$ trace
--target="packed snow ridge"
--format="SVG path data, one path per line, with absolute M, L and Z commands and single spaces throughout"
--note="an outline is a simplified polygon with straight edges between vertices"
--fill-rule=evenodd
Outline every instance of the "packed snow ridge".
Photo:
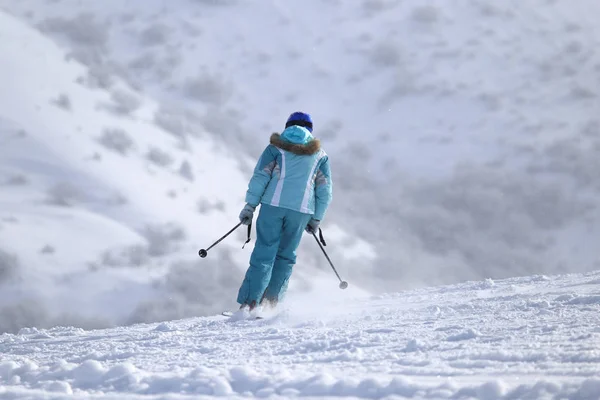
M 336 398 L 383 399 L 420 398 L 428 399 L 461 398 L 494 399 L 600 399 L 600 271 L 581 275 L 540 276 L 473 282 L 369 297 L 348 295 L 340 291 L 336 295 L 292 297 L 279 312 L 267 314 L 264 320 L 231 320 L 221 315 L 101 330 L 87 330 L 65 327 L 46 329 L 25 328 L 18 333 L 0 335 L 0 397 L 4 399 L 75 398 L 137 399 L 148 398 L 174 399 L 195 398 Z

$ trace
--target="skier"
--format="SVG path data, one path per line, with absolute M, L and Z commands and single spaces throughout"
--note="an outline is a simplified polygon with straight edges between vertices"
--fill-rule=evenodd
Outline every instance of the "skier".
M 247 225 L 251 224 L 256 206 L 261 205 L 256 224 L 257 239 L 250 260 L 250 264 L 238 293 L 237 300 L 241 308 L 251 311 L 259 304 L 267 304 L 273 307 L 283 299 L 293 267 L 296 262 L 296 250 L 300 243 L 303 231 L 310 233 L 316 232 L 332 199 L 332 182 L 327 153 L 321 149 L 319 140 L 312 136 L 313 126 L 311 115 L 301 112 L 294 112 L 289 116 L 282 134 L 273 133 L 270 142 L 259 159 L 249 184 L 245 199 L 246 203 L 239 216 L 241 223 Z

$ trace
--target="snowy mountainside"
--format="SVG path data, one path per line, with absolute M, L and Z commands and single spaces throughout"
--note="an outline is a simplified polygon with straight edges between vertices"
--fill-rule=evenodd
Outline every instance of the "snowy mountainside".
M 546 399 L 595 400 L 600 398 L 599 364 L 600 360 L 600 272 L 553 276 L 540 275 L 502 280 L 486 280 L 372 296 L 359 296 L 343 291 L 306 296 L 296 293 L 294 300 L 279 313 L 262 320 L 230 320 L 221 316 L 203 317 L 101 330 L 88 330 L 60 327 L 49 329 L 26 328 L 15 334 L 0 335 L 0 397 L 4 399 L 80 398 L 113 399 L 259 398 L 438 399 Z
M 361 0 L 222 1 L 164 0 L 83 2 L 78 0 L 1 2 L 1 6 L 56 40 L 71 56 L 88 65 L 95 84 L 109 89 L 118 76 L 156 101 L 160 110 L 150 117 L 166 129 L 184 138 L 195 130 L 204 130 L 257 156 L 269 132 L 280 129 L 287 114 L 300 108 L 314 113 L 317 134 L 322 137 L 332 161 L 337 194 L 329 221 L 335 220 L 376 246 L 378 258 L 372 269 L 348 263 L 347 268 L 375 291 L 469 279 L 567 271 L 586 271 L 599 266 L 593 238 L 598 236 L 599 204 L 598 160 L 594 150 L 600 143 L 599 56 L 595 49 L 600 41 L 597 17 L 600 7 L 596 0 L 585 0 L 574 3 L 546 0 L 494 2 L 480 0 L 430 1 Z
M 34 29 L 6 13 L 0 12 L 0 87 L 0 332 L 14 332 L 25 326 L 47 327 L 59 324 L 81 327 L 102 327 L 212 313 L 232 305 L 249 258 L 249 249 L 241 250 L 245 233 L 241 230 L 212 251 L 207 259 L 199 260 L 198 248 L 207 246 L 236 224 L 249 176 L 239 165 L 247 162 L 245 154 L 230 151 L 221 141 L 201 130 L 185 138 L 175 135 L 153 122 L 158 105 L 117 78 L 110 89 L 98 88 L 91 79 L 89 68 L 68 57 L 62 49 Z M 311 252 L 306 252 L 306 266 L 296 272 L 298 288 L 309 284 L 320 271 L 312 271 Z M 344 234 L 332 235 L 333 244 Z

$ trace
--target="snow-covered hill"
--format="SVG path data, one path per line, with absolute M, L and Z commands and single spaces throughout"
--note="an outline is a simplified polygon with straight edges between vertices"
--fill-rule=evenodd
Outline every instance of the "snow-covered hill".
M 67 58 L 62 50 L 26 25 L 4 14 L 0 14 L 2 62 L 0 68 L 3 78 L 0 99 L 1 160 L 0 165 L 2 188 L 0 214 L 2 218 L 0 234 L 3 274 L 1 330 L 10 330 L 24 326 L 44 326 L 62 321 L 82 326 L 120 322 L 149 300 L 162 297 L 151 285 L 152 281 L 165 274 L 164 267 L 175 260 L 167 256 L 177 249 L 189 262 L 179 268 L 191 268 L 195 249 L 190 246 L 188 235 L 193 232 L 195 241 L 207 243 L 218 231 L 206 227 L 233 225 L 236 221 L 226 215 L 225 210 L 237 208 L 243 193 L 226 192 L 230 186 L 216 183 L 224 181 L 243 186 L 245 178 L 235 167 L 237 160 L 220 150 L 213 139 L 199 135 L 182 147 L 180 140 L 151 123 L 156 105 L 119 84 L 111 90 L 87 88 L 88 69 Z M 232 263 L 223 263 L 220 273 L 232 275 Z M 201 180 L 204 185 L 193 185 L 194 180 Z M 209 174 L 205 165 L 213 165 Z
M 235 304 L 235 295 L 248 262 L 249 250 L 241 251 L 244 235 L 242 229 L 213 251 L 208 259 L 200 260 L 197 253 L 236 224 L 249 175 L 239 166 L 248 160 L 242 152 L 231 152 L 223 143 L 200 129 L 183 138 L 158 126 L 154 121 L 158 105 L 117 78 L 110 89 L 95 87 L 88 67 L 68 58 L 62 49 L 29 26 L 0 11 L 1 91 L 0 96 L 0 332 L 14 332 L 25 326 L 47 327 L 62 324 L 84 327 L 102 327 L 212 313 Z M 307 267 L 297 271 L 294 287 L 302 287 L 303 281 L 318 279 L 319 272 Z M 304 260 L 312 260 L 308 250 Z
M 372 269 L 353 264 L 346 265 L 363 283 L 376 290 L 487 277 L 504 277 L 530 273 L 589 270 L 598 266 L 594 237 L 598 236 L 599 192 L 597 147 L 600 143 L 600 59 L 598 53 L 600 3 L 594 0 L 571 2 L 545 0 L 493 2 L 483 0 L 431 1 L 364 0 L 218 1 L 179 0 L 107 1 L 0 1 L 0 5 L 54 39 L 74 57 L 90 67 L 89 78 L 96 85 L 111 90 L 119 78 L 138 88 L 160 106 L 147 117 L 182 139 L 195 132 L 207 131 L 233 148 L 243 148 L 256 157 L 270 131 L 280 130 L 286 115 L 299 108 L 314 113 L 317 133 L 323 139 L 332 160 L 337 196 L 328 222 L 334 220 L 377 247 L 378 258 Z
M 224 398 L 317 399 L 334 398 L 357 399 L 559 399 L 582 400 L 600 399 L 600 272 L 557 276 L 535 276 L 494 281 L 488 280 L 368 297 L 358 296 L 348 297 L 348 292 L 337 291 L 327 296 L 300 297 L 279 314 L 258 321 L 236 320 L 215 316 L 103 330 L 87 330 L 59 327 L 51 329 L 22 329 L 18 334 L 0 335 L 0 399 L 193 399 Z

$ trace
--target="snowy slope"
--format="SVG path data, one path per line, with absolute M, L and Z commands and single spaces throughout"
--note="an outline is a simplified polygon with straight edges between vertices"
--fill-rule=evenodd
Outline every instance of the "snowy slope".
M 217 1 L 179 0 L 101 1 L 0 1 L 0 5 L 37 28 L 68 50 L 70 55 L 89 66 L 92 83 L 109 90 L 120 77 L 161 105 L 151 118 L 166 129 L 184 138 L 202 129 L 256 157 L 270 131 L 280 130 L 286 115 L 300 108 L 314 113 L 317 131 L 332 159 L 336 190 L 335 204 L 325 227 L 333 220 L 375 245 L 379 258 L 371 269 L 359 264 L 346 264 L 353 274 L 374 290 L 493 277 L 502 277 L 543 272 L 586 271 L 599 266 L 594 238 L 600 234 L 598 159 L 594 151 L 600 143 L 600 84 L 599 27 L 600 3 L 594 0 L 573 2 L 541 0 L 492 2 L 483 0 L 429 1 L 363 0 Z
M 0 100 L 0 117 L 2 133 L 1 168 L 3 184 L 1 201 L 2 225 L 0 240 L 3 252 L 17 256 L 12 282 L 6 282 L 2 292 L 4 314 L 14 318 L 3 318 L 2 328 L 9 329 L 29 324 L 46 325 L 63 317 L 76 325 L 89 318 L 91 325 L 122 321 L 150 296 L 152 280 L 165 274 L 171 261 L 159 258 L 176 250 L 188 255 L 189 262 L 196 251 L 185 238 L 200 226 L 235 224 L 220 210 L 201 215 L 196 202 L 209 198 L 222 199 L 220 209 L 237 207 L 242 193 L 222 193 L 228 186 L 213 183 L 223 181 L 243 186 L 245 178 L 235 167 L 236 161 L 225 154 L 209 151 L 218 145 L 208 137 L 189 145 L 201 147 L 193 155 L 181 148 L 176 138 L 148 122 L 155 106 L 151 101 L 137 97 L 122 84 L 111 91 L 90 89 L 81 84 L 87 73 L 87 68 L 69 60 L 57 46 L 20 22 L 1 14 L 3 63 L 1 67 L 3 79 Z M 114 101 L 118 93 L 135 102 L 137 109 L 125 116 L 110 110 L 120 105 Z M 206 242 L 212 238 L 207 230 L 194 234 L 194 240 Z M 189 179 L 194 176 L 207 182 L 205 186 L 193 186 Z M 203 175 L 205 162 L 217 166 L 209 175 Z M 187 162 L 188 174 L 180 174 L 179 170 Z M 163 154 L 166 161 L 162 163 L 160 157 L 151 158 L 150 154 Z
M 293 304 L 278 314 L 259 321 L 231 320 L 221 316 L 186 319 L 156 324 L 141 324 L 130 327 L 88 331 L 74 328 L 24 329 L 17 333 L 0 335 L 0 398 L 106 399 L 297 398 L 397 399 L 408 398 L 431 399 L 462 398 L 491 399 L 600 399 L 600 272 L 557 276 L 535 276 L 494 281 L 476 281 L 371 297 L 350 296 L 344 291 L 327 296 L 295 298 Z
M 60 324 L 88 327 L 103 327 L 126 323 L 158 320 L 211 313 L 232 305 L 247 264 L 250 250 L 241 251 L 244 235 L 241 230 L 214 250 L 206 260 L 200 260 L 197 253 L 236 224 L 249 175 L 239 166 L 248 160 L 244 154 L 234 151 L 201 129 L 184 139 L 156 125 L 153 120 L 157 104 L 118 79 L 109 90 L 91 85 L 89 68 L 69 58 L 58 46 L 24 23 L 0 11 L 1 88 L 0 93 L 0 332 L 13 332 L 25 326 L 47 327 Z M 307 251 L 305 267 L 297 271 L 292 290 L 323 275 L 331 280 L 331 273 L 314 271 L 311 255 Z M 341 232 L 331 237 L 333 243 L 344 237 Z

